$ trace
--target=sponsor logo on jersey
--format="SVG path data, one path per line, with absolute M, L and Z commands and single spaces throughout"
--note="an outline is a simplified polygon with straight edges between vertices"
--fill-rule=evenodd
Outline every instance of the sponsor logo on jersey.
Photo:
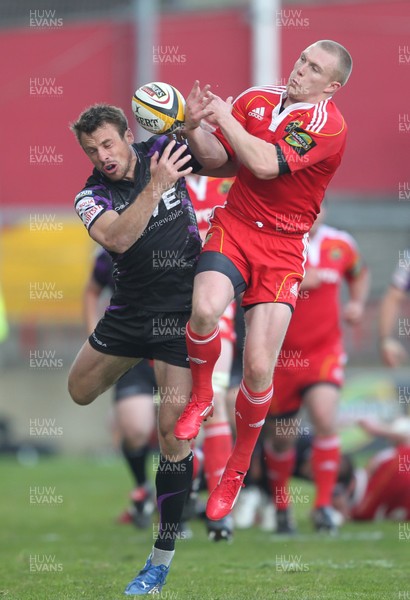
M 264 116 L 265 111 L 265 107 L 258 107 L 260 108 L 255 108 L 249 112 L 248 111 L 248 116 L 254 117 L 255 118 L 259 120 L 262 120 Z
M 88 228 L 97 215 L 105 209 L 100 205 L 96 205 L 93 197 L 85 197 L 77 202 L 76 207 L 76 211 L 86 227 Z
M 95 220 L 96 216 L 104 210 L 105 209 L 101 206 L 96 205 L 89 210 L 88 209 L 83 218 L 83 221 L 87 228 L 88 228 L 91 223 Z
M 93 193 L 93 191 L 91 190 L 83 190 L 83 191 L 76 195 L 75 200 L 76 201 L 81 198 L 85 196 L 92 195 Z
M 103 347 L 107 347 L 107 344 L 99 339 L 96 335 L 94 331 L 92 334 L 92 337 L 97 344 Z
M 87 197 L 77 203 L 75 208 L 80 218 L 82 218 L 84 213 L 85 212 L 92 207 L 96 205 L 95 204 L 94 198 L 90 197 Z
M 296 120 L 288 123 L 285 128 L 285 132 L 289 133 L 295 129 L 299 128 L 303 125 L 303 121 Z
M 125 203 L 123 203 L 119 205 L 114 207 L 114 210 L 117 212 L 121 211 L 127 207 L 128 205 L 129 207 L 129 202 Z
M 233 181 L 231 180 L 223 180 L 218 187 L 218 193 L 224 195 L 228 193 L 232 185 L 233 185 Z
M 329 251 L 329 253 L 330 259 L 336 261 L 340 260 L 342 257 L 342 250 L 339 248 L 334 248 Z
M 340 280 L 340 276 L 339 272 L 335 269 L 328 268 L 318 269 L 318 273 L 320 281 L 331 284 L 336 283 Z
M 309 151 L 317 145 L 310 135 L 303 130 L 299 128 L 294 128 L 283 140 L 289 145 L 296 151 L 298 155 L 303 156 Z

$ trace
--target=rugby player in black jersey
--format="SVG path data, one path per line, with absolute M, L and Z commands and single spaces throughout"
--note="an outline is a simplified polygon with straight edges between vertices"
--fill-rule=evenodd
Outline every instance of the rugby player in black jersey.
M 153 359 L 156 377 L 161 396 L 159 412 L 158 433 L 161 453 L 156 478 L 157 501 L 160 521 L 157 539 L 145 566 L 124 591 L 130 596 L 160 592 L 169 570 L 183 508 L 192 477 L 192 454 L 189 442 L 176 440 L 173 434 L 174 426 L 191 394 L 191 377 L 185 342 L 185 325 L 190 315 L 193 279 L 201 244 L 195 216 L 183 177 L 192 172 L 199 172 L 202 168 L 187 150 L 187 146 L 163 136 L 153 136 L 147 142 L 135 143 L 123 111 L 117 107 L 101 104 L 85 110 L 71 127 L 81 147 L 94 165 L 94 169 L 82 191 L 75 197 L 75 208 L 92 238 L 107 250 L 113 259 L 115 290 L 103 317 L 79 352 L 71 368 L 68 385 L 71 398 L 80 405 L 87 405 L 115 383 L 122 375 L 143 358 Z
M 113 387 L 115 435 L 118 439 L 122 453 L 133 479 L 134 487 L 131 493 L 129 506 L 119 516 L 117 522 L 125 524 L 133 523 L 137 528 L 148 528 L 152 523 L 152 517 L 155 510 L 152 486 L 147 473 L 148 457 L 151 453 L 150 441 L 156 425 L 156 412 L 153 397 L 157 386 L 151 361 L 144 359 L 133 367 L 118 380 Z M 101 297 L 107 293 L 112 294 L 115 288 L 112 274 L 113 264 L 110 256 L 106 250 L 99 247 L 96 253 L 90 274 L 83 292 L 83 311 L 88 335 L 92 334 L 101 316 Z

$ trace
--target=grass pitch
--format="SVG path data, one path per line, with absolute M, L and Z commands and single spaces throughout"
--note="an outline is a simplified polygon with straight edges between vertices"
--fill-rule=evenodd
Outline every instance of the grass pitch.
M 1 460 L 1 494 L 0 599 L 13 600 L 118 600 L 124 598 L 123 589 L 145 562 L 153 541 L 153 529 L 139 531 L 132 526 L 115 524 L 115 517 L 126 507 L 130 481 L 126 468 L 119 458 L 104 462 L 88 459 L 48 458 L 31 467 L 25 467 L 12 460 Z M 178 541 L 176 555 L 161 597 L 178 600 L 343 600 L 348 599 L 401 600 L 410 599 L 410 526 L 407 535 L 399 535 L 399 523 L 347 524 L 337 537 L 326 537 L 313 534 L 308 517 L 309 505 L 295 505 L 299 534 L 292 538 L 278 537 L 255 528 L 236 532 L 233 544 L 212 543 L 207 540 L 203 523 L 193 522 L 194 539 Z M 312 488 L 307 484 L 302 490 L 311 495 Z

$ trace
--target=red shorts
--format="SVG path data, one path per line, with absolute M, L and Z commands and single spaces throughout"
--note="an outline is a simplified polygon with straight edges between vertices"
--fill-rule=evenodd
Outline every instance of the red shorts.
M 381 459 L 376 469 L 369 479 L 364 495 L 357 505 L 352 510 L 351 517 L 356 520 L 369 520 L 389 518 L 393 520 L 404 521 L 410 521 L 410 446 L 401 446 L 396 449 L 390 449 L 390 456 L 387 450 L 379 453 Z M 407 529 L 407 535 L 403 535 L 401 539 L 409 539 L 410 533 Z
M 212 251 L 221 253 L 231 260 L 240 272 L 247 286 L 242 302 L 243 306 L 267 302 L 274 302 L 287 303 L 294 307 L 297 299 L 300 284 L 303 279 L 308 243 L 308 238 L 307 234 L 301 237 L 284 234 L 259 226 L 254 222 L 250 221 L 226 208 L 217 207 L 214 212 L 204 245 L 203 252 Z
M 344 367 L 345 357 L 339 346 L 337 348 L 308 356 L 299 350 L 281 350 L 275 369 L 273 381 L 274 385 L 274 391 L 269 412 L 273 416 L 279 416 L 289 413 L 297 412 L 300 408 L 303 400 L 303 394 L 305 390 L 313 385 L 321 383 L 329 383 L 341 387 L 344 380 Z

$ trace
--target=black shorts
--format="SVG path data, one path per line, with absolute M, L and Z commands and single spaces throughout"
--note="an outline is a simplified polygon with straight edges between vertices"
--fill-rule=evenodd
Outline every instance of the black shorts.
M 116 382 L 114 400 L 116 402 L 133 396 L 142 395 L 154 395 L 157 386 L 153 367 L 150 365 L 149 361 L 144 359 L 128 371 Z
M 157 359 L 172 365 L 189 368 L 189 364 L 185 339 L 186 324 L 190 316 L 188 312 L 175 313 L 161 312 L 163 313 L 153 312 L 137 309 L 131 306 L 125 306 L 119 310 L 107 311 L 103 317 L 98 323 L 94 331 L 88 339 L 90 344 L 95 350 L 105 354 L 135 358 Z

